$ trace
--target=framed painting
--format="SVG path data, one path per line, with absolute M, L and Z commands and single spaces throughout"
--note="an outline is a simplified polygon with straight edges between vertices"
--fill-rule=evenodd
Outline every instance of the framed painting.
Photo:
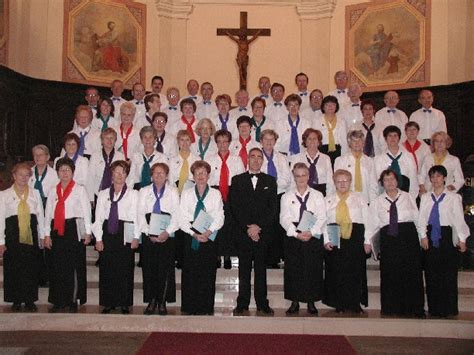
M 115 79 L 121 79 L 127 88 L 131 88 L 134 83 L 145 80 L 145 51 L 146 29 L 146 5 L 125 0 L 65 0 L 64 5 L 63 76 L 63 81 L 93 85 L 107 86 Z
M 8 52 L 8 0 L 0 0 L 0 64 L 5 65 L 7 64 Z
M 431 0 L 382 0 L 347 6 L 346 10 L 346 28 L 345 65 L 351 83 L 359 83 L 365 91 L 379 91 L 383 90 L 421 87 L 429 85 L 430 79 L 430 34 Z

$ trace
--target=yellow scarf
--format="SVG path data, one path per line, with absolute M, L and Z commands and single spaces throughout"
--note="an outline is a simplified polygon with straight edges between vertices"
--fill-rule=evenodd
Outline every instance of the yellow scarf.
M 33 245 L 33 240 L 31 226 L 31 219 L 29 206 L 27 202 L 29 191 L 28 187 L 26 187 L 24 192 L 22 195 L 17 189 L 16 185 L 13 185 L 13 188 L 17 196 L 20 200 L 17 210 L 19 231 L 19 242 L 22 244 Z
M 435 152 L 434 154 L 433 152 L 433 156 L 434 164 L 437 165 L 442 165 L 444 162 L 448 154 L 447 151 L 442 157 L 438 157 Z
M 336 207 L 336 223 L 340 226 L 341 236 L 344 239 L 350 239 L 352 231 L 352 221 L 350 217 L 349 209 L 346 201 L 350 194 L 350 192 L 342 194 L 336 193 L 340 199 Z
M 189 164 L 188 160 L 190 153 L 191 152 L 180 152 L 179 154 L 183 159 L 183 163 L 179 174 L 178 187 L 179 193 L 181 194 L 184 188 L 185 184 L 188 179 L 189 171 Z
M 324 118 L 328 131 L 328 152 L 332 152 L 336 151 L 336 146 L 335 142 L 334 131 L 336 127 L 337 123 L 337 118 L 333 126 L 331 124 L 326 117 L 325 115 Z
M 361 162 L 362 153 L 361 155 L 360 153 L 357 157 L 354 153 L 353 155 L 355 159 L 355 173 L 354 188 L 356 192 L 362 192 L 363 187 L 362 184 Z

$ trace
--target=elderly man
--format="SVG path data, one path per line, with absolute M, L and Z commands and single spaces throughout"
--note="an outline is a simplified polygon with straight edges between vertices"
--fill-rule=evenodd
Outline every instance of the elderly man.
M 217 107 L 212 98 L 214 92 L 213 85 L 209 82 L 204 82 L 201 86 L 201 93 L 203 100 L 197 104 L 196 116 L 199 120 L 203 118 L 210 118 L 210 119 L 218 113 Z
M 348 83 L 348 76 L 346 72 L 344 71 L 337 71 L 334 77 L 334 81 L 336 85 L 336 89 L 328 93 L 327 94 L 326 96 L 330 96 L 329 95 L 334 96 L 338 99 L 339 105 L 343 105 L 349 102 L 350 101 L 349 99 L 347 87 Z
M 404 131 L 405 125 L 408 121 L 407 115 L 401 110 L 397 108 L 399 101 L 399 96 L 397 92 L 393 91 L 387 91 L 384 96 L 384 102 L 386 106 L 376 112 L 375 118 L 375 122 L 380 129 L 382 130 L 386 127 L 391 125 L 396 126 L 401 130 L 402 134 L 402 138 L 404 138 Z

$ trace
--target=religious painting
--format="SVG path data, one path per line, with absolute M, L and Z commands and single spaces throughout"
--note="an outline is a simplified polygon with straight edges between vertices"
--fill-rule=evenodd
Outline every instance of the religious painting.
M 8 45 L 8 0 L 0 0 L 0 64 L 7 65 Z
M 126 87 L 131 88 L 134 83 L 145 80 L 145 41 L 146 19 L 146 5 L 125 0 L 65 0 L 64 21 L 63 66 L 63 81 L 95 85 L 103 85 L 108 86 L 115 78 L 123 81 Z
M 348 6 L 346 8 L 346 51 L 345 55 L 346 67 L 351 83 L 359 83 L 367 91 L 374 91 L 428 86 L 430 79 L 430 32 L 431 0 L 383 0 Z

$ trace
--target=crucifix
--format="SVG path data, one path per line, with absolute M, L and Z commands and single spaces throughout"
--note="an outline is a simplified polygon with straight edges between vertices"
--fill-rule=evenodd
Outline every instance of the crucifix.
M 217 36 L 228 36 L 232 40 L 238 44 L 238 51 L 236 61 L 239 69 L 240 85 L 240 89 L 246 89 L 247 85 L 247 68 L 249 61 L 248 50 L 249 52 L 249 45 L 260 36 L 271 36 L 271 29 L 265 28 L 249 29 L 247 26 L 247 12 L 240 12 L 240 28 L 230 29 L 232 28 L 217 28 Z M 249 39 L 247 38 L 253 36 Z

